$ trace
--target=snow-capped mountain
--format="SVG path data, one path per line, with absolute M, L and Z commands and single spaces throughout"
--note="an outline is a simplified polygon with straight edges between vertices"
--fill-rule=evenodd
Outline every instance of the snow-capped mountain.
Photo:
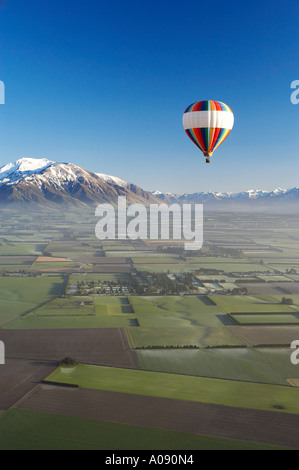
M 158 191 L 150 191 L 154 196 L 162 200 L 175 201 L 193 201 L 193 202 L 213 200 L 217 201 L 226 200 L 235 200 L 239 199 L 248 200 L 254 200 L 264 198 L 271 198 L 284 196 L 291 195 L 299 195 L 299 189 L 298 187 L 290 189 L 284 189 L 278 188 L 272 191 L 260 190 L 249 190 L 235 193 L 227 192 L 207 192 L 189 193 L 185 193 L 180 195 L 175 193 L 165 193 Z
M 128 187 L 132 184 L 120 178 L 104 174 L 100 173 L 96 173 L 97 175 L 98 176 L 104 180 L 110 183 L 115 184 L 122 187 Z
M 117 177 L 111 176 L 101 173 L 94 173 L 71 163 L 56 163 L 46 159 L 23 158 L 0 168 L 0 207 L 10 203 L 32 203 L 40 205 L 54 206 L 58 204 L 67 204 L 75 206 L 94 205 L 104 202 L 117 202 L 118 196 L 126 196 L 129 203 L 138 202 L 145 204 L 156 203 L 192 203 L 205 204 L 205 209 L 242 209 L 252 207 L 260 209 L 271 208 L 284 210 L 288 207 L 297 209 L 299 198 L 299 188 L 285 189 L 278 188 L 272 191 L 260 190 L 249 190 L 236 193 L 226 192 L 200 192 L 189 194 L 164 193 L 160 191 L 146 191 L 136 185 Z
M 0 168 L 0 184 L 11 184 L 16 183 L 24 178 L 38 173 L 45 169 L 49 166 L 55 162 L 45 159 L 24 158 L 19 160 L 14 163 L 10 163 Z
M 154 196 L 135 185 L 126 182 L 120 179 L 107 176 L 102 174 L 98 175 L 76 165 L 69 163 L 56 163 L 46 159 L 21 158 L 14 163 L 10 163 L 0 168 L 0 203 L 2 206 L 10 203 L 22 203 L 27 202 L 43 205 L 68 204 L 77 206 L 92 205 L 104 202 L 117 202 L 118 196 L 126 196 L 128 202 L 139 202 L 144 203 L 159 202 Z
M 187 203 L 196 204 L 205 204 L 205 207 L 209 209 L 240 209 L 252 207 L 262 209 L 268 208 L 271 209 L 284 210 L 288 208 L 296 209 L 299 201 L 299 188 L 297 187 L 290 189 L 284 189 L 278 188 L 271 191 L 263 190 L 255 190 L 253 189 L 236 193 L 228 192 L 199 192 L 190 194 L 186 193 L 181 195 L 172 193 L 163 193 L 159 191 L 150 191 L 154 196 L 167 204 L 176 203 L 182 204 Z

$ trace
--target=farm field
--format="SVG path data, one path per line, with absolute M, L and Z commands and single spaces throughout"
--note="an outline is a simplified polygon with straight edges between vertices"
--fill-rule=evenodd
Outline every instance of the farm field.
M 30 329 L 26 330 L 16 329 L 1 329 L 1 340 L 5 343 L 6 351 L 6 357 L 8 361 L 16 358 L 20 358 L 25 361 L 33 361 L 49 364 L 56 367 L 63 358 L 70 357 L 81 363 L 128 368 L 140 368 L 135 352 L 130 349 L 125 335 L 123 329 L 117 328 L 93 329 L 89 328 L 79 329 Z M 8 364 L 5 368 L 8 374 L 13 374 Z M 5 388 L 8 381 L 3 379 Z M 3 372 L 0 378 L 6 377 Z M 34 386 L 37 382 L 33 382 Z
M 180 297 L 168 296 L 166 297 L 131 297 L 130 301 L 141 327 L 177 327 L 200 326 L 221 327 L 221 326 L 233 324 L 229 317 L 205 296 L 192 296 Z
M 283 348 L 227 348 L 223 349 L 219 348 L 214 349 L 184 350 L 176 349 L 172 350 L 150 349 L 137 351 L 139 361 L 143 369 L 158 372 L 170 372 L 176 374 L 192 375 L 197 376 L 214 378 L 216 377 L 231 380 L 278 384 L 281 385 L 289 385 L 287 381 L 290 375 L 294 375 L 299 377 L 299 371 L 296 373 L 293 366 L 290 361 L 290 354 L 289 349 Z
M 84 316 L 89 315 L 89 316 L 94 314 L 93 299 L 88 297 L 82 297 L 78 296 L 74 298 L 57 298 L 46 304 L 41 307 L 34 310 L 34 315 L 49 316 L 66 316 L 70 315 L 75 316 Z
M 39 262 L 35 261 L 32 265 L 32 269 L 37 271 L 50 272 L 55 272 L 66 271 L 64 270 L 75 268 L 80 268 L 80 263 L 78 263 L 70 261 L 59 261 Z
M 37 257 L 31 256 L 0 256 L 0 263 L 1 269 L 3 269 L 2 266 L 11 265 L 31 265 L 36 258 Z
M 235 295 L 237 296 L 209 296 L 216 304 L 220 308 L 225 312 L 233 314 L 242 313 L 261 313 L 287 313 L 291 314 L 295 311 L 299 311 L 298 307 L 290 306 L 281 304 L 281 297 L 276 298 L 272 296 L 265 298 L 265 296 L 259 297 L 247 296 L 241 296 Z
M 72 311 L 67 310 L 65 315 L 61 310 L 62 314 L 54 315 L 43 315 L 29 314 L 24 317 L 17 319 L 5 327 L 12 329 L 77 329 L 88 328 L 92 329 L 105 328 L 123 328 L 133 326 L 138 326 L 138 323 L 135 317 L 131 315 L 124 315 L 121 317 L 118 315 L 95 315 L 97 314 L 78 315 L 78 309 Z
M 43 361 L 28 359 L 17 359 L 8 357 L 6 360 L 6 365 L 1 367 L 0 394 L 0 410 L 7 410 L 18 402 L 24 396 L 31 391 L 34 386 L 42 380 L 46 378 L 50 373 L 56 369 L 57 363 L 49 361 Z
M 79 282 L 83 281 L 84 282 L 99 281 L 104 282 L 102 281 L 116 282 L 120 280 L 127 280 L 129 279 L 129 275 L 125 274 L 116 274 L 118 273 L 112 274 L 84 273 L 79 274 L 81 273 L 71 274 L 69 278 L 69 285 L 76 285 L 78 281 Z
M 253 326 L 247 325 L 249 326 L 233 326 L 227 328 L 232 332 L 233 332 L 249 346 L 249 347 L 254 346 L 272 345 L 277 346 L 289 346 L 294 341 L 294 337 L 299 339 L 299 329 L 297 325 L 281 325 L 277 326 L 265 325 Z
M 47 244 L 37 243 L 12 242 L 5 241 L 1 241 L 0 248 L 0 256 L 13 256 L 36 255 L 40 255 L 43 251 Z
M 134 266 L 140 271 L 147 271 L 157 273 L 182 273 L 195 271 L 193 270 L 196 269 L 196 265 L 192 266 L 185 263 L 171 263 L 173 264 L 165 263 L 151 263 L 147 264 L 137 263 L 134 262 Z
M 27 314 L 40 305 L 49 301 L 64 292 L 64 278 L 57 276 L 50 277 L 44 276 L 43 277 L 33 278 L 20 278 L 4 277 L 0 278 L 0 296 L 1 300 L 0 323 L 2 327 L 6 324 L 23 315 Z
M 264 315 L 256 314 L 250 314 L 252 315 L 242 314 L 240 315 L 236 314 L 230 315 L 238 324 L 243 325 L 253 325 L 257 324 L 264 325 L 271 325 L 271 324 L 275 325 L 294 324 L 294 325 L 299 324 L 299 315 L 281 314 L 276 314 L 268 313 Z
M 83 365 L 78 365 L 72 368 L 59 367 L 46 379 L 51 382 L 57 382 L 80 385 L 78 387 L 96 390 L 114 391 L 125 393 L 168 398 L 237 407 L 275 411 L 276 404 L 280 406 L 280 411 L 299 415 L 299 389 L 291 387 L 286 387 L 278 385 L 231 381 L 174 374 L 122 369 Z
M 248 295 L 253 296 L 258 295 L 256 296 L 263 295 L 278 295 L 283 296 L 287 294 L 297 294 L 299 291 L 299 284 L 292 282 L 247 282 L 246 285 Z M 242 287 L 242 283 L 235 282 L 238 287 Z
M 118 450 L 150 450 L 154 449 L 161 450 L 167 449 L 172 450 L 180 449 L 185 450 L 214 450 L 218 449 L 235 450 L 250 450 L 275 449 L 275 446 L 210 437 L 159 429 L 153 429 L 125 424 L 73 417 L 21 409 L 13 409 L 0 417 L 0 449 L 17 450 L 114 450 L 116 441 Z
M 131 327 L 125 328 L 128 340 L 132 348 L 165 347 L 175 347 L 194 346 L 202 348 L 228 346 L 234 347 L 241 346 L 239 347 L 245 346 L 245 342 L 232 332 L 234 331 L 226 327 L 206 327 L 208 326 L 198 327 L 190 326 L 184 327 L 180 326 L 178 327 L 165 327 L 167 328 L 151 327 L 146 328 L 142 327 L 135 328 Z

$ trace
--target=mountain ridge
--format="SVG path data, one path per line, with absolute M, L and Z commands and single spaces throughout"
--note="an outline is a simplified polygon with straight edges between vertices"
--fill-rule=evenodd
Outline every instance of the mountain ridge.
M 30 204 L 54 206 L 58 204 L 81 207 L 95 205 L 101 203 L 117 203 L 118 196 L 125 196 L 130 203 L 158 203 L 159 201 L 156 197 L 138 186 L 107 175 L 94 173 L 71 163 L 58 163 L 45 159 L 39 159 L 23 158 L 0 168 L 0 205 Z
M 152 203 L 205 204 L 205 207 L 213 209 L 223 209 L 255 207 L 255 208 L 274 207 L 286 209 L 287 205 L 297 208 L 299 197 L 299 188 L 295 187 L 290 189 L 277 188 L 271 191 L 263 190 L 248 190 L 235 193 L 231 192 L 216 192 L 210 191 L 181 194 L 157 191 L 147 191 L 136 185 L 118 177 L 90 171 L 71 163 L 57 163 L 47 159 L 22 158 L 13 163 L 9 163 L 0 168 L 0 205 L 23 204 L 48 205 L 54 207 L 58 204 L 64 204 L 81 207 L 96 205 L 100 203 L 117 203 L 118 196 L 126 196 L 128 203 L 141 203 L 147 205 Z

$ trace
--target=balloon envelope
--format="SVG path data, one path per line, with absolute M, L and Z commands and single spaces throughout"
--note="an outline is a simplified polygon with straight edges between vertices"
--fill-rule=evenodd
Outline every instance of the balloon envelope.
M 210 100 L 195 102 L 192 105 L 188 106 L 183 115 L 183 125 L 186 132 L 189 137 L 205 155 L 209 158 L 227 137 L 233 128 L 234 122 L 234 116 L 231 109 L 225 104 L 221 102 Z

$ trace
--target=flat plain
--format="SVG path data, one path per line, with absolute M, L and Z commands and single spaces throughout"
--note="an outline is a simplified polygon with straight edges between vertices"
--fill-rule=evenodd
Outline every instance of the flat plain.
M 299 410 L 299 368 L 290 362 L 290 343 L 299 338 L 299 217 L 250 214 L 208 214 L 205 218 L 205 241 L 201 251 L 194 253 L 184 251 L 182 242 L 174 240 L 96 240 L 94 233 L 94 216 L 91 211 L 75 211 L 21 214 L 16 211 L 2 214 L 0 232 L 0 340 L 5 343 L 6 363 L 0 370 L 0 448 L 115 449 L 115 441 L 119 449 L 155 448 L 160 449 L 265 449 L 272 445 L 299 449 L 297 434 Z M 62 368 L 61 361 L 67 357 L 74 365 Z

